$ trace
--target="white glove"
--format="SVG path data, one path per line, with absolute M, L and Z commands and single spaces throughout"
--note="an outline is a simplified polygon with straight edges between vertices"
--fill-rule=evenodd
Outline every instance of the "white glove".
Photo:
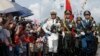
M 75 34 L 75 37 L 78 37 L 78 34 Z
M 96 25 L 97 24 L 93 24 L 94 28 Z
M 81 35 L 85 35 L 85 32 L 81 32 Z
M 69 27 L 72 28 L 72 24 L 69 24 Z
M 65 33 L 63 32 L 62 31 L 62 36 L 65 37 Z

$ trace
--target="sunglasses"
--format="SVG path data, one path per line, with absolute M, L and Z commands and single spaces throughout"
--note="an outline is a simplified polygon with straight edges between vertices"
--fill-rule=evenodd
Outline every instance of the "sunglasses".
M 85 14 L 85 16 L 87 15 L 91 15 L 89 14 Z

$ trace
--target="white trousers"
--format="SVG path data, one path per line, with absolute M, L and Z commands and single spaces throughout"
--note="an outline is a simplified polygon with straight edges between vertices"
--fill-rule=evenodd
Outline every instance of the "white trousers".
M 52 33 L 51 36 L 48 36 L 48 42 L 49 52 L 53 52 L 56 53 L 57 52 L 58 42 L 58 34 Z

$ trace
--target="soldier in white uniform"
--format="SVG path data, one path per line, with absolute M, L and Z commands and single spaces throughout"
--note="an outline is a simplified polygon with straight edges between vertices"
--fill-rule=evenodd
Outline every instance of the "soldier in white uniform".
M 57 17 L 57 15 L 56 11 L 51 11 L 50 15 L 51 13 L 51 17 L 49 18 L 48 19 L 44 25 L 42 26 L 44 27 L 42 27 L 45 32 L 47 36 L 47 41 L 49 49 L 48 52 L 49 50 L 49 54 L 50 56 L 54 54 L 52 53 L 56 53 L 53 55 L 56 56 L 57 55 L 58 41 L 58 32 L 57 34 L 58 29 L 60 26 L 60 19 L 61 18 Z

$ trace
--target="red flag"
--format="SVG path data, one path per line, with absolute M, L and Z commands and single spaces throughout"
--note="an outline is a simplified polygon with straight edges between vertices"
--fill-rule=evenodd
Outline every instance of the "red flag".
M 70 5 L 70 0 L 66 0 L 66 10 L 70 10 L 72 13 L 71 3 Z M 74 16 L 73 13 L 70 17 L 70 20 L 72 20 Z
M 68 10 L 72 11 L 71 4 L 70 5 L 70 0 L 66 0 L 66 10 Z

